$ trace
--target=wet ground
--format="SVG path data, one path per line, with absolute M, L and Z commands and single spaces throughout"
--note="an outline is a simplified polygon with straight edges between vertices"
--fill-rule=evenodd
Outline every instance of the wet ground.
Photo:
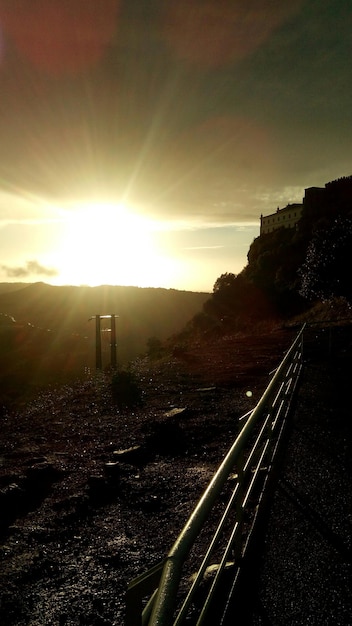
M 123 626 L 127 582 L 163 559 L 239 430 L 239 417 L 255 405 L 268 382 L 270 372 L 278 365 L 296 332 L 292 330 L 271 332 L 249 337 L 226 337 L 176 350 L 175 354 L 158 362 L 138 361 L 133 368 L 143 393 L 143 406 L 127 410 L 119 409 L 113 401 L 107 378 L 103 375 L 60 389 L 49 391 L 18 413 L 2 416 L 0 450 L 0 561 L 0 623 L 9 626 L 85 625 L 94 626 Z M 351 624 L 351 599 L 348 583 L 351 565 L 351 423 L 346 401 L 350 377 L 350 341 L 324 335 L 319 343 L 312 332 L 307 346 L 306 365 L 281 477 L 274 496 L 265 543 L 258 547 L 260 581 L 249 623 L 258 625 Z
M 133 369 L 143 392 L 143 405 L 125 411 L 114 404 L 107 379 L 104 375 L 63 388 L 50 390 L 19 412 L 2 417 L 0 451 L 0 504 L 1 518 L 0 623 L 9 626 L 39 626 L 60 625 L 119 626 L 124 623 L 126 587 L 129 581 L 155 564 L 165 556 L 240 428 L 238 418 L 256 404 L 269 379 L 269 373 L 280 361 L 291 342 L 292 332 L 279 331 L 250 337 L 228 337 L 176 350 L 175 355 L 156 362 L 138 361 Z
M 258 561 L 259 581 L 252 613 L 244 623 L 257 626 L 300 626 L 308 624 L 314 626 L 350 626 L 352 622 L 352 417 L 350 400 L 352 363 L 352 329 L 334 329 L 323 331 L 309 331 L 307 338 L 305 364 L 295 412 L 293 418 L 283 463 L 269 516 L 262 555 Z

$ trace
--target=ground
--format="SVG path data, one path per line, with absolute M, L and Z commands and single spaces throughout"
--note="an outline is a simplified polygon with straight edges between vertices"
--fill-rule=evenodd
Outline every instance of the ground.
M 271 373 L 279 363 L 295 335 L 295 330 L 274 329 L 249 336 L 226 336 L 193 344 L 157 361 L 142 359 L 135 362 L 132 368 L 142 392 L 142 405 L 126 409 L 118 406 L 112 396 L 108 376 L 100 374 L 63 388 L 47 390 L 20 411 L 2 416 L 0 448 L 0 553 L 2 565 L 0 575 L 0 623 L 9 626 L 41 626 L 58 625 L 121 626 L 124 622 L 126 588 L 129 581 L 155 564 L 165 556 L 240 428 L 239 418 L 256 404 L 267 384 Z
M 352 328 L 350 324 L 320 329 L 313 325 L 304 335 L 304 366 L 296 399 L 294 412 L 291 416 L 288 437 L 285 445 L 274 491 L 270 500 L 270 509 L 260 553 L 255 569 L 259 579 L 256 594 L 252 594 L 251 611 L 250 626 L 299 626 L 303 624 L 331 626 L 351 626 L 352 608 L 352 429 L 350 403 L 352 345 Z M 253 591 L 253 570 L 250 583 Z

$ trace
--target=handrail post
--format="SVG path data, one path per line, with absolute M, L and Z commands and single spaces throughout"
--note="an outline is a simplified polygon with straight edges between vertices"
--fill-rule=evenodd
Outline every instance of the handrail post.
M 101 342 L 101 333 L 100 322 L 101 318 L 99 314 L 95 316 L 96 322 L 96 369 L 99 370 L 103 369 L 102 368 L 102 363 Z
M 238 480 L 238 496 L 236 500 L 235 512 L 236 520 L 241 529 L 243 526 L 243 511 L 244 489 L 243 480 L 244 482 L 244 457 L 243 450 L 241 450 L 238 456 L 237 468 Z M 241 549 L 241 545 L 240 540 L 241 530 L 239 530 L 234 546 L 233 553 L 234 551 L 234 561 L 236 562 L 240 556 Z
M 116 368 L 117 363 L 116 352 L 116 316 L 115 314 L 111 314 L 111 367 L 114 371 Z
M 164 565 L 164 561 L 162 561 L 130 583 L 128 586 L 126 596 L 126 618 L 125 622 L 126 626 L 142 626 L 144 622 L 142 618 L 142 600 L 144 596 L 151 593 L 157 589 L 159 582 L 162 569 Z

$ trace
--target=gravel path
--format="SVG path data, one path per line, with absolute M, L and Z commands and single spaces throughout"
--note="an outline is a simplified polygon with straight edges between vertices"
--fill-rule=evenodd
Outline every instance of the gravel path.
M 283 464 L 270 513 L 259 572 L 259 589 L 249 624 L 271 626 L 344 626 L 352 624 L 352 423 L 350 401 L 352 331 L 335 328 L 331 331 L 309 331 L 306 353 L 306 363 Z

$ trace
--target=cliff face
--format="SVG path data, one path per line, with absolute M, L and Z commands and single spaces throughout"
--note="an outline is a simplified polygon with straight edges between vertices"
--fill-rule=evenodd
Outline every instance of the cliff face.
M 345 298 L 347 302 L 352 302 L 349 273 L 352 261 L 352 176 L 326 184 L 325 188 L 310 188 L 306 190 L 301 217 L 294 227 L 287 227 L 288 223 L 283 220 L 285 209 L 274 215 L 276 221 L 268 224 L 268 232 L 264 232 L 252 242 L 248 252 L 248 264 L 239 275 L 227 273 L 219 277 L 214 286 L 214 292 L 203 308 L 203 316 L 198 316 L 193 325 L 199 329 L 211 329 L 219 333 L 231 330 L 248 330 L 253 325 L 264 321 L 290 318 L 306 311 L 316 302 L 336 298 Z

